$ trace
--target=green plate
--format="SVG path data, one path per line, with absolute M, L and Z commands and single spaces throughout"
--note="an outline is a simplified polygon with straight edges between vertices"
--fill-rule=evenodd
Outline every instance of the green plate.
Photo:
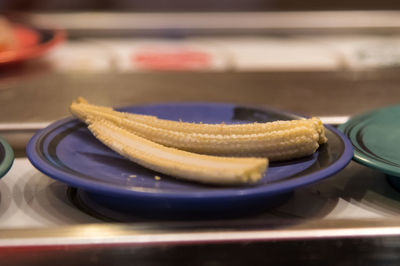
M 347 122 L 338 128 L 348 136 L 354 147 L 354 159 L 362 164 L 381 171 L 392 176 L 400 176 L 400 105 L 397 105 L 372 111 L 352 118 Z
M 11 167 L 14 159 L 14 154 L 12 149 L 10 146 L 4 139 L 0 138 L 0 178 L 6 174 Z

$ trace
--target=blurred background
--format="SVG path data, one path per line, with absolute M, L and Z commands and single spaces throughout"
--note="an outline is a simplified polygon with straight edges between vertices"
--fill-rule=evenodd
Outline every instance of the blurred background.
M 231 1 L 227 0 L 215 1 L 208 0 L 204 1 L 195 1 L 173 0 L 174 1 L 160 0 L 145 1 L 137 0 L 119 0 L 115 1 L 109 0 L 87 0 L 83 1 L 75 0 L 70 1 L 58 0 L 53 1 L 47 0 L 36 1 L 28 0 L 5 0 L 0 2 L 0 7 L 4 10 L 19 10 L 30 11 L 34 10 L 61 11 L 85 10 L 90 11 L 96 10 L 97 11 L 129 11 L 144 12 L 153 11 L 157 12 L 192 11 L 262 11 L 307 10 L 391 10 L 400 8 L 400 3 L 394 0 L 376 1 L 365 1 L 359 0 L 343 1 L 325 0 L 327 1 L 309 0 L 305 1 L 285 0 L 239 0 Z

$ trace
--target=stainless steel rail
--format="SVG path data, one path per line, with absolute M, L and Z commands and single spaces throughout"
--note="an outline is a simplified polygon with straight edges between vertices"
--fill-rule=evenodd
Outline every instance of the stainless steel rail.
M 60 245 L 64 246 L 101 244 L 105 245 L 118 244 L 138 244 L 155 245 L 166 244 L 215 243 L 238 241 L 246 242 L 251 241 L 265 241 L 321 239 L 338 238 L 379 237 L 400 236 L 400 219 L 396 218 L 383 219 L 327 220 L 317 220 L 301 221 L 293 226 L 293 221 L 276 220 L 257 225 L 257 229 L 248 225 L 242 226 L 234 226 L 222 228 L 215 227 L 216 222 L 209 223 L 205 222 L 199 223 L 151 223 L 131 225 L 127 224 L 97 224 L 73 226 L 65 226 L 61 228 L 32 229 L 14 229 L 0 230 L 0 248 L 16 246 L 55 246 Z

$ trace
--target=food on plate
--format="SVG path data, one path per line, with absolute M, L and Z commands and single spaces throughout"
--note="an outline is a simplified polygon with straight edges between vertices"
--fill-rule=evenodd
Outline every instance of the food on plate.
M 111 108 L 89 104 L 84 98 L 80 97 L 69 106 L 71 113 L 87 124 L 89 129 L 97 139 L 116 152 L 136 163 L 155 171 L 179 178 L 205 183 L 218 184 L 235 184 L 254 183 L 260 179 L 268 166 L 269 160 L 287 160 L 307 156 L 315 152 L 320 144 L 327 142 L 323 124 L 318 118 L 258 123 L 228 125 L 224 124 L 214 124 L 188 123 L 159 119 L 153 116 L 127 113 L 115 111 Z
M 265 157 L 272 161 L 279 161 L 300 158 L 312 154 L 318 149 L 319 145 L 327 142 L 324 127 L 319 118 L 315 118 L 285 121 L 279 121 L 264 123 L 234 124 L 212 124 L 190 123 L 160 119 L 152 116 L 119 112 L 107 107 L 91 105 L 84 98 L 79 98 L 71 104 L 70 109 L 73 114 L 83 121 L 91 117 L 100 118 L 112 122 L 119 127 L 136 135 L 145 138 L 162 145 L 196 153 L 224 156 L 245 156 Z
M 1 16 L 0 17 L 0 52 L 1 52 L 13 49 L 15 46 L 15 39 L 14 34 L 10 25 L 7 19 Z
M 134 162 L 152 170 L 179 178 L 205 183 L 216 184 L 225 184 L 229 185 L 249 183 L 253 183 L 257 181 L 261 178 L 267 167 L 268 161 L 266 158 L 249 158 L 223 157 L 197 154 L 176 149 L 164 146 L 136 135 L 122 128 L 110 121 L 102 118 L 91 117 L 85 120 L 94 136 L 111 149 Z

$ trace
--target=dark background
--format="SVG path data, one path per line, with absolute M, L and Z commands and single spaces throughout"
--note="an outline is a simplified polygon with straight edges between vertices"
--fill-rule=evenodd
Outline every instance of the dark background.
M 400 9 L 400 1 L 394 0 L 373 1 L 369 0 L 351 0 L 347 1 L 341 0 L 247 0 L 157 0 L 39 0 L 0 0 L 0 11 L 18 10 L 25 11 L 79 11 L 83 10 L 108 11 L 164 12 L 185 11 L 274 11 L 319 10 L 396 10 Z

